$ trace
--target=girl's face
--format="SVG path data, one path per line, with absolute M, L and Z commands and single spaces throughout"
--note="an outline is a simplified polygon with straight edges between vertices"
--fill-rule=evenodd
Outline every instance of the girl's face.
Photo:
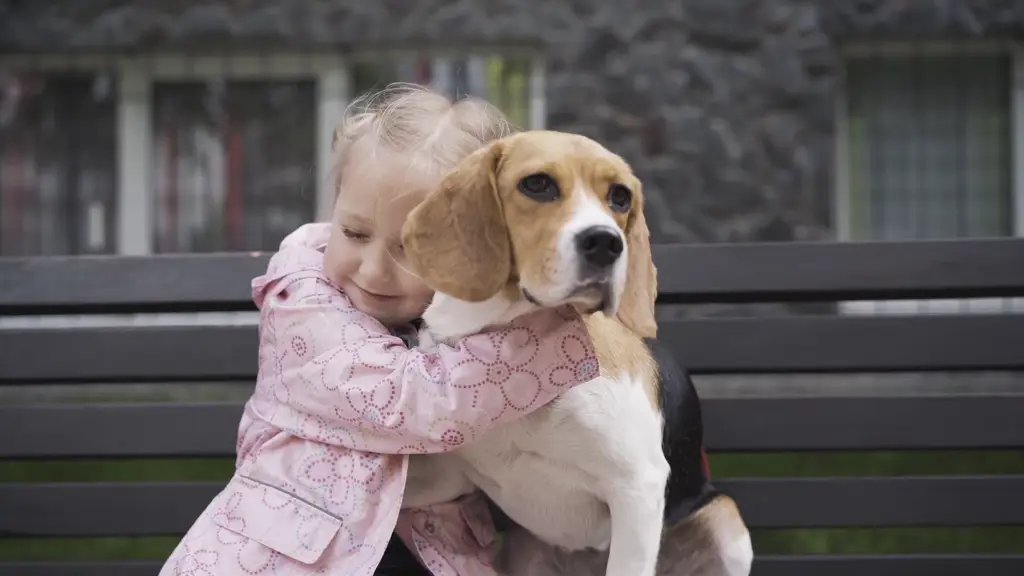
M 385 325 L 393 326 L 405 323 L 419 316 L 429 303 L 433 293 L 422 281 L 408 270 L 401 241 L 402 227 L 409 213 L 438 182 L 439 178 L 416 170 L 398 156 L 378 151 L 371 159 L 349 158 L 341 182 L 333 213 L 331 236 L 325 252 L 325 266 L 327 274 L 346 294 L 357 309 L 372 316 Z

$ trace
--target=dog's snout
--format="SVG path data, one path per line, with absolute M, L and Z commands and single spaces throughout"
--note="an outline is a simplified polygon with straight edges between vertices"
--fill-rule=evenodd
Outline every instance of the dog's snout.
M 577 249 L 588 264 L 600 267 L 607 267 L 614 263 L 622 253 L 624 246 L 622 238 L 618 231 L 610 227 L 604 226 L 592 226 L 581 231 L 576 238 Z

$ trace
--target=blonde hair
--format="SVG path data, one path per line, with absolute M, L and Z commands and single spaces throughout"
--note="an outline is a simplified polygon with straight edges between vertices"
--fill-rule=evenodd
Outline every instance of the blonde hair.
M 343 172 L 356 145 L 370 145 L 372 153 L 381 150 L 401 154 L 409 160 L 411 166 L 441 174 L 452 168 L 465 157 L 485 144 L 512 134 L 514 130 L 504 115 L 497 108 L 480 98 L 468 97 L 454 101 L 446 95 L 425 86 L 409 83 L 392 83 L 382 90 L 365 94 L 347 106 L 342 122 L 335 131 L 333 144 L 335 163 L 332 172 L 335 195 L 339 189 Z

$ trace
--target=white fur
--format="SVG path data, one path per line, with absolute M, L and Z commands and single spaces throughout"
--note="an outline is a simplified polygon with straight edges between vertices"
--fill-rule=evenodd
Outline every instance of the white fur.
M 403 506 L 410 507 L 448 501 L 478 486 L 514 520 L 546 543 L 571 551 L 588 549 L 608 550 L 607 576 L 654 576 L 659 551 L 664 509 L 664 495 L 670 467 L 662 452 L 662 418 L 652 405 L 637 374 L 611 374 L 573 388 L 548 405 L 519 420 L 494 429 L 476 441 L 448 455 L 415 456 L 410 459 L 410 478 Z M 420 334 L 420 345 L 428 348 L 438 341 L 450 342 L 488 326 L 500 325 L 536 308 L 525 302 L 510 302 L 501 295 L 473 304 L 438 293 L 423 316 L 426 327 Z M 576 210 L 557 238 L 558 263 L 546 286 L 527 286 L 533 296 L 546 304 L 561 304 L 582 280 L 574 235 L 593 225 L 618 226 L 592 195 L 580 191 L 572 195 Z M 615 309 L 620 303 L 625 282 L 628 256 L 625 250 L 611 272 Z
M 754 555 L 749 530 L 744 530 L 740 536 L 731 542 L 724 544 L 721 549 L 725 558 L 723 563 L 726 567 L 728 576 L 748 576 L 751 570 Z
M 570 551 L 590 548 L 609 551 L 607 575 L 654 575 L 658 555 L 664 507 L 665 484 L 670 471 L 661 449 L 661 421 L 636 378 L 624 374 L 618 378 L 599 378 L 571 390 L 549 406 L 491 432 L 458 452 L 469 465 L 467 474 L 509 517 L 544 541 Z
M 588 549 L 609 550 L 606 575 L 652 576 L 655 572 L 662 526 L 665 487 L 670 470 L 661 448 L 662 417 L 653 407 L 636 375 L 621 374 L 594 379 L 563 394 L 559 399 L 517 421 L 496 428 L 474 442 L 449 455 L 417 456 L 410 459 L 410 478 L 403 506 L 410 507 L 448 501 L 477 487 L 483 490 L 509 517 L 547 543 L 570 551 Z M 438 296 L 424 314 L 426 341 L 451 341 L 472 332 L 439 334 L 436 326 L 461 326 L 468 330 L 466 319 L 475 317 L 480 327 L 499 324 L 512 311 L 530 311 L 499 296 L 478 304 Z
M 420 332 L 418 347 L 425 350 L 432 350 L 437 339 L 454 340 L 461 336 L 475 333 L 486 327 L 507 324 L 517 317 L 537 309 L 535 305 L 525 301 L 512 302 L 501 296 L 496 296 L 481 302 L 470 302 L 456 299 L 447 295 L 438 293 L 433 298 L 431 303 L 422 316 L 427 329 Z

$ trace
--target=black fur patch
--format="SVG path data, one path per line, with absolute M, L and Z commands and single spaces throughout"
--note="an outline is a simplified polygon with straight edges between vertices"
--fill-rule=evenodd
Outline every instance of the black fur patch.
M 644 339 L 657 363 L 660 386 L 659 403 L 662 414 L 666 415 L 663 433 L 663 451 L 671 467 L 671 473 L 666 490 L 665 525 L 671 526 L 685 519 L 710 501 L 717 493 L 704 471 L 703 458 L 703 427 L 700 401 L 695 387 L 682 362 L 677 360 L 673 354 L 654 339 Z

